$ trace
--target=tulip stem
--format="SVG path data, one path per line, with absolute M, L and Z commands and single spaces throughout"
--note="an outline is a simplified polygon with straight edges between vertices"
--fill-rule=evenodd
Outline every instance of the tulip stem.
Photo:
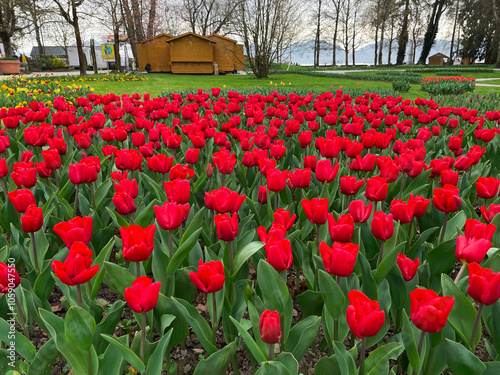
M 20 323 L 23 328 L 24 335 L 29 339 L 29 332 L 27 322 L 23 312 L 22 308 L 18 299 L 17 295 L 14 293 L 15 304 L 18 312 L 19 316 Z
M 277 211 L 278 201 L 278 194 L 276 191 L 274 194 L 274 211 Z
M 274 361 L 274 344 L 269 344 L 269 361 Z
M 364 336 L 362 339 L 361 345 L 360 364 L 359 371 L 359 375 L 363 375 L 364 373 L 364 365 L 366 354 L 366 339 Z
M 467 263 L 463 263 L 454 281 L 455 285 L 460 280 L 463 273 L 464 272 L 467 265 Z
M 78 305 L 83 308 L 83 301 L 82 297 L 81 286 L 80 284 L 76 284 L 77 296 L 78 301 Z
M 379 266 L 382 260 L 383 256 L 384 245 L 385 241 L 382 241 L 380 247 L 380 251 L 378 261 L 377 265 L 378 264 Z
M 345 195 L 344 202 L 344 210 L 347 210 L 349 206 L 348 207 L 349 200 L 349 196 L 347 195 Z
M 471 338 L 470 345 L 471 350 L 474 350 L 475 346 L 475 344 L 476 332 L 479 326 L 481 320 L 484 304 L 480 302 L 479 305 L 479 309 L 478 307 L 477 313 L 473 327 L 472 334 Z
M 213 311 L 212 320 L 212 331 L 214 343 L 214 346 L 216 343 L 216 336 L 218 325 L 217 317 L 216 298 L 216 293 L 214 292 L 213 291 L 212 296 Z
M 448 218 L 449 213 L 447 212 L 446 211 L 444 218 L 444 220 L 441 234 L 440 238 L 439 243 L 442 243 L 444 240 L 447 224 Z
M 233 272 L 233 252 L 232 241 L 230 241 L 229 244 L 229 275 L 232 276 Z
M 0 180 L 0 183 L 2 187 L 5 199 L 7 199 L 8 195 L 5 182 L 2 177 Z
M 400 191 L 399 198 L 401 200 L 403 195 L 405 179 L 405 174 L 403 173 L 401 181 Z
M 408 251 L 411 247 L 411 239 L 412 239 L 411 235 L 413 223 L 413 217 L 412 217 L 409 223 L 408 236 Z
M 130 219 L 133 226 L 135 223 L 135 219 L 134 214 L 132 211 L 130 214 Z
M 144 351 L 146 335 L 147 315 L 147 313 L 143 311 L 142 314 L 142 332 L 141 336 L 140 355 L 141 361 L 144 362 Z
M 134 263 L 136 263 L 136 276 L 137 278 L 140 277 L 141 274 L 140 263 L 139 261 Z
M 88 184 L 90 185 L 90 190 L 92 201 L 92 205 L 95 210 L 96 208 L 95 198 L 94 189 L 92 183 Z
M 55 181 L 58 192 L 59 190 L 59 182 L 57 170 L 58 169 L 54 170 L 53 174 L 54 174 Z M 50 180 L 49 181 L 50 183 Z
M 34 232 L 31 233 L 31 238 L 33 253 L 33 259 L 35 267 L 37 274 L 40 274 L 40 272 L 38 258 L 36 245 L 35 236 Z
M 320 224 L 316 224 L 316 243 L 317 253 L 319 256 L 320 252 Z
M 171 261 L 173 256 L 173 235 L 171 230 L 169 230 L 169 261 Z
M 422 350 L 425 338 L 425 331 L 421 331 L 421 333 L 418 345 L 418 356 L 420 360 L 422 360 L 421 355 Z M 417 369 L 413 369 L 412 374 L 413 375 L 417 375 Z
M 74 213 L 75 217 L 77 215 L 78 205 L 79 186 L 79 184 L 76 184 L 76 189 L 74 205 Z

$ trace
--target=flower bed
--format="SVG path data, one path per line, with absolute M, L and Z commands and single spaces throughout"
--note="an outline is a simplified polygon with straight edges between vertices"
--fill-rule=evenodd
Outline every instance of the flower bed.
M 461 94 L 474 91 L 475 87 L 475 78 L 471 77 L 453 76 L 446 77 L 431 77 L 423 78 L 421 82 L 421 86 L 423 90 L 433 95 L 440 95 Z
M 32 374 L 46 374 L 60 355 L 74 374 L 176 373 L 182 361 L 173 352 L 186 344 L 192 372 L 221 374 L 242 367 L 242 352 L 251 363 L 244 373 L 296 374 L 314 366 L 315 374 L 443 373 L 494 373 L 499 364 L 497 357 L 500 334 L 496 326 L 500 311 L 500 258 L 499 137 L 500 113 L 496 102 L 482 112 L 464 107 L 441 106 L 435 101 L 369 94 L 352 96 L 340 91 L 317 94 L 292 92 L 248 93 L 216 89 L 186 93 L 166 93 L 161 97 L 89 93 L 71 100 L 57 96 L 49 105 L 33 99 L 0 109 L 0 186 L 0 249 L 1 311 L 10 318 L 0 320 L 0 339 L 7 344 L 0 357 L 0 368 Z M 36 347 L 31 341 L 44 335 L 48 339 Z

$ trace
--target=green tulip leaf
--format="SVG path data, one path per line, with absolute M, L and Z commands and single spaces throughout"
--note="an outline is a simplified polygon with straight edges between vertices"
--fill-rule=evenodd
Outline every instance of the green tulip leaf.
M 88 351 L 93 341 L 93 335 L 96 329 L 96 325 L 93 317 L 84 309 L 78 306 L 72 306 L 67 313 L 64 320 L 65 332 L 66 340 L 84 351 Z
M 446 361 L 450 370 L 453 375 L 460 375 L 481 374 L 486 370 L 486 365 L 470 351 L 460 344 L 445 338 L 445 345 Z
M 201 359 L 194 371 L 194 375 L 202 375 L 211 373 L 214 374 L 225 374 L 228 368 L 230 362 L 233 358 L 238 348 L 237 341 L 233 341 L 228 345 L 216 352 L 211 355 L 205 359 Z
M 145 371 L 145 365 L 137 355 L 128 347 L 118 339 L 110 335 L 104 334 L 100 335 L 111 344 L 115 348 L 120 352 L 124 359 L 138 371 L 142 373 Z

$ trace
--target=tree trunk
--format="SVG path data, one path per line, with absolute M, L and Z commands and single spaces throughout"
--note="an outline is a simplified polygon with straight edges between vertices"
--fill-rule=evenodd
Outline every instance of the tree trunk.
M 78 56 L 79 60 L 79 65 L 80 75 L 85 76 L 86 74 L 86 70 L 87 66 L 85 54 L 83 49 L 83 45 L 80 32 L 79 26 L 76 18 L 75 22 L 73 26 L 74 28 L 77 47 Z M 75 15 L 76 11 L 76 9 L 74 13 Z
M 384 15 L 382 22 L 380 33 L 381 33 L 379 49 L 379 53 L 378 60 L 379 64 L 383 64 L 382 57 L 383 59 L 383 53 L 384 39 L 384 35 L 386 19 L 385 14 Z
M 321 10 L 322 0 L 318 0 L 318 4 L 317 21 L 315 38 L 314 55 L 314 67 L 318 67 L 319 66 L 320 46 L 320 36 Z
M 150 1 L 150 5 L 149 20 L 147 30 L 147 38 L 150 38 L 154 36 L 155 32 L 156 10 L 157 2 L 156 0 L 152 0 Z
M 498 0 L 494 0 L 493 5 L 493 11 L 497 26 L 500 25 L 500 1 Z M 498 40 L 497 51 L 497 58 L 495 66 L 498 69 L 500 69 L 500 39 Z
M 114 40 L 115 58 L 116 68 L 120 73 L 121 71 L 121 63 L 120 48 L 119 31 L 119 27 L 115 22 L 114 27 Z
M 377 22 L 375 33 L 375 45 L 374 50 L 375 48 L 374 57 L 374 64 L 376 67 L 378 60 L 378 31 L 379 27 Z
M 398 49 L 396 65 L 402 65 L 404 61 L 406 55 L 406 51 L 408 40 L 408 25 L 409 11 L 409 7 L 410 1 L 406 0 L 405 3 L 404 15 L 403 22 L 400 34 L 398 40 Z
M 94 74 L 97 74 L 98 72 L 97 62 L 95 50 L 95 44 L 94 39 L 91 39 L 90 42 L 90 46 L 92 61 L 93 68 Z
M 433 9 L 432 13 L 424 38 L 424 42 L 418 64 L 425 64 L 429 55 L 431 49 L 437 35 L 440 18 L 443 12 L 443 8 L 446 0 L 436 0 L 433 5 Z
M 457 0 L 455 17 L 454 20 L 452 35 L 452 37 L 450 49 L 448 64 L 448 66 L 453 65 L 453 51 L 455 36 L 456 28 L 458 20 L 458 17 L 460 5 L 460 0 Z
M 391 29 L 389 42 L 388 59 L 388 65 L 391 65 L 392 50 L 392 46 L 394 39 L 394 24 L 392 21 L 391 25 Z
M 336 10 L 337 14 L 336 14 L 334 31 L 333 40 L 333 66 L 336 66 L 336 51 L 337 45 L 338 27 L 339 19 L 340 9 L 337 8 Z

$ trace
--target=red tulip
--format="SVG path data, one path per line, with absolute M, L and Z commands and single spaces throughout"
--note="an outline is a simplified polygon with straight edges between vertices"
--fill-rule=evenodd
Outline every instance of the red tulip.
M 14 289 L 20 285 L 21 281 L 20 277 L 14 265 L 7 265 L 0 261 L 0 293 L 5 294 L 9 293 L 9 291 Z
M 480 211 L 484 219 L 487 223 L 490 223 L 497 214 L 500 213 L 500 204 L 496 205 L 492 204 L 487 208 L 483 205 L 480 209 Z
M 214 165 L 221 174 L 231 174 L 237 161 L 235 157 L 235 153 L 231 154 L 225 148 L 220 151 L 213 154 L 213 161 Z
M 296 213 L 291 216 L 290 215 L 290 211 L 285 210 L 280 208 L 273 214 L 274 219 L 274 223 L 277 223 L 281 225 L 286 228 L 287 231 L 290 230 L 294 223 L 296 218 Z
M 377 202 L 385 200 L 387 196 L 388 190 L 388 184 L 386 179 L 378 176 L 374 176 L 366 181 L 366 187 L 365 196 L 368 200 Z
M 467 292 L 474 300 L 487 306 L 496 302 L 500 297 L 500 273 L 495 273 L 490 269 L 480 267 L 480 265 L 474 262 L 468 265 L 469 279 L 469 286 Z
M 484 258 L 486 254 L 491 247 L 493 243 L 489 240 L 484 238 L 476 239 L 478 238 L 466 238 L 466 236 L 461 235 L 457 237 L 456 248 L 456 257 L 460 262 L 465 263 L 471 263 L 475 262 L 480 263 Z
M 42 208 L 40 208 L 35 205 L 30 205 L 26 210 L 25 214 L 21 218 L 22 230 L 26 233 L 32 233 L 36 232 L 42 228 L 43 222 L 43 213 Z
M 0 158 L 0 178 L 1 178 L 5 177 L 8 173 L 8 168 L 5 157 L 4 159 L 3 157 L 1 160 Z
M 132 149 L 129 150 L 125 149 L 121 149 L 115 152 L 115 164 L 117 169 L 122 170 L 132 170 L 130 171 L 138 170 L 142 170 L 142 160 L 143 156 L 139 152 L 138 150 Z
M 45 164 L 48 169 L 55 170 L 60 168 L 61 166 L 61 160 L 59 152 L 56 150 L 44 150 L 43 149 L 42 154 Z
M 293 258 L 290 240 L 284 239 L 279 240 L 272 237 L 267 243 L 265 249 L 266 250 L 267 262 L 275 269 L 280 272 L 288 269 L 292 266 Z
M 309 168 L 302 169 L 296 168 L 294 172 L 290 171 L 289 174 L 290 181 L 291 181 L 294 187 L 299 188 L 307 188 L 310 186 L 311 180 L 311 169 Z
M 147 312 L 151 310 L 156 306 L 161 285 L 161 282 L 154 282 L 146 276 L 141 276 L 132 282 L 132 286 L 124 289 L 124 296 L 128 304 L 133 311 L 137 313 Z
M 288 178 L 288 171 L 284 170 L 285 171 L 281 171 L 277 169 L 269 169 L 267 172 L 267 186 L 269 190 L 270 191 L 275 192 L 279 192 L 283 190 L 285 188 L 286 182 Z
M 209 193 L 205 192 L 205 204 L 207 208 L 215 211 L 220 214 L 228 212 L 237 212 L 240 208 L 242 204 L 246 197 L 246 195 L 239 195 L 239 193 L 230 190 L 226 187 L 221 187 L 220 189 L 214 190 Z
M 440 185 L 443 186 L 447 184 L 455 186 L 457 186 L 459 178 L 459 174 L 458 171 L 454 171 L 451 169 L 448 169 L 441 171 Z
M 415 274 L 417 273 L 420 260 L 418 257 L 414 261 L 407 257 L 403 254 L 399 252 L 397 259 L 397 264 L 400 269 L 401 272 L 405 281 L 408 281 L 414 278 Z
M 173 166 L 170 171 L 169 174 L 169 179 L 172 181 L 179 179 L 190 179 L 195 176 L 194 175 L 194 170 L 188 167 L 188 163 L 184 166 L 180 164 L 176 164 L 178 165 Z
M 10 175 L 12 179 L 18 188 L 22 187 L 29 188 L 35 186 L 37 181 L 36 174 L 36 169 L 30 161 L 31 167 L 22 168 L 22 167 L 17 168 L 14 165 L 14 171 Z
M 190 208 L 188 203 L 182 205 L 175 202 L 166 202 L 161 206 L 154 206 L 155 213 L 158 224 L 162 229 L 167 230 L 172 230 L 176 229 L 184 222 L 184 218 L 188 216 Z
M 461 200 L 459 196 L 459 189 L 452 185 L 444 185 L 443 188 L 437 188 L 432 191 L 434 195 L 432 200 L 435 207 L 439 210 L 446 213 L 453 212 L 457 211 L 461 205 Z
M 344 243 L 350 242 L 353 234 L 354 226 L 354 220 L 352 216 L 348 213 L 340 216 L 336 222 L 334 215 L 330 213 L 328 216 L 328 226 L 329 230 L 332 240 Z
M 36 170 L 37 173 L 40 178 L 50 178 L 53 172 L 53 170 L 47 168 L 44 162 L 39 162 L 41 163 L 34 163 Z
M 199 158 L 199 149 L 193 148 L 188 148 L 186 151 L 185 157 L 185 161 L 189 164 L 194 164 L 198 162 Z
M 329 158 L 324 160 L 317 161 L 315 170 L 316 178 L 319 182 L 326 182 L 330 183 L 334 180 L 338 172 L 339 168 L 339 164 L 337 162 L 332 169 L 332 164 Z
M 454 304 L 454 298 L 450 297 L 440 297 L 437 293 L 432 290 L 418 288 L 410 292 L 411 306 L 411 311 L 410 313 L 413 324 L 422 331 L 433 333 L 438 332 L 444 328 L 448 316 Z
M 322 199 L 313 198 L 311 201 L 306 199 L 302 200 L 302 206 L 307 218 L 311 223 L 320 225 L 325 224 L 327 220 L 328 210 L 328 204 L 329 206 L 328 198 Z
M 99 269 L 98 264 L 91 267 L 92 261 L 92 250 L 87 247 L 83 242 L 75 242 L 71 247 L 65 261 L 61 262 L 56 260 L 52 261 L 52 268 L 54 272 L 63 283 L 67 285 L 72 286 L 79 284 L 83 284 L 87 282 L 95 276 Z
M 164 174 L 169 172 L 172 166 L 173 161 L 174 157 L 173 156 L 169 157 L 168 157 L 164 154 L 157 154 L 147 158 L 147 163 L 148 169 L 149 169 L 153 172 Z
M 76 217 L 66 222 L 61 222 L 55 225 L 53 229 L 60 237 L 69 250 L 76 241 L 83 242 L 86 246 L 89 243 L 92 235 L 92 217 Z
M 283 225 L 277 223 L 273 223 L 269 231 L 269 233 L 266 233 L 266 231 L 265 227 L 261 226 L 260 225 L 257 229 L 257 233 L 261 242 L 263 242 L 267 244 L 269 242 L 273 239 L 276 240 L 282 240 L 285 238 L 287 230 L 286 229 Z
M 380 240 L 385 241 L 392 237 L 394 232 L 394 228 L 393 215 L 388 213 L 388 215 L 381 211 L 376 211 L 373 218 L 371 222 L 371 229 L 374 236 Z
M 399 200 L 393 200 L 391 203 L 390 209 L 393 216 L 394 220 L 398 221 L 402 224 L 406 224 L 410 222 L 413 218 L 416 205 L 415 201 L 410 200 L 406 202 Z
M 372 209 L 373 205 L 374 204 L 370 202 L 366 207 L 363 200 L 355 200 L 350 203 L 349 208 L 349 213 L 352 215 L 354 222 L 359 223 L 363 223 L 367 221 L 370 216 Z
M 430 199 L 425 199 L 425 198 L 418 195 L 414 196 L 411 192 L 410 195 L 409 202 L 412 201 L 415 203 L 415 207 L 414 214 L 415 217 L 422 217 L 425 213 L 429 204 L 430 204 Z
M 228 242 L 233 241 L 236 237 L 238 233 L 238 216 L 236 212 L 234 212 L 231 218 L 227 212 L 220 215 L 216 215 L 214 218 L 218 239 Z
M 356 337 L 361 338 L 374 336 L 378 333 L 385 321 L 385 312 L 380 310 L 380 306 L 378 302 L 374 300 L 370 300 L 367 296 L 359 291 L 353 290 L 347 293 L 350 303 L 346 312 L 346 319 L 350 329 Z
M 281 338 L 280 319 L 279 314 L 276 310 L 272 312 L 268 309 L 263 312 L 260 318 L 259 328 L 261 335 L 261 340 L 266 343 L 271 344 L 275 344 L 280 342 Z
M 267 202 L 267 186 L 259 186 L 258 196 L 258 200 L 260 204 L 266 204 Z
M 136 179 L 130 180 L 125 177 L 118 182 L 120 183 L 114 183 L 115 192 L 118 193 L 125 193 L 127 194 L 134 199 L 138 196 L 138 185 Z
M 126 193 L 122 192 L 118 192 L 113 195 L 112 201 L 115 206 L 117 212 L 121 215 L 128 215 L 135 212 L 137 208 L 135 204 L 134 200 L 131 196 Z
M 467 219 L 465 225 L 464 234 L 467 239 L 475 238 L 476 239 L 486 239 L 491 241 L 496 230 L 496 226 L 492 224 L 484 224 L 477 220 L 473 219 Z
M 317 157 L 314 155 L 310 156 L 305 156 L 303 160 L 304 162 L 304 168 L 309 168 L 313 171 L 315 171 L 317 164 Z
M 8 197 L 15 209 L 19 213 L 24 213 L 30 205 L 36 205 L 35 197 L 32 192 L 28 189 L 19 189 L 8 193 Z
M 199 261 L 198 272 L 190 272 L 189 276 L 191 280 L 196 287 L 202 291 L 206 293 L 214 293 L 222 289 L 224 285 L 224 280 L 225 280 L 223 263 L 220 261 L 212 261 L 205 263 L 200 259 Z
M 500 180 L 492 177 L 485 178 L 480 176 L 475 184 L 477 192 L 478 197 L 485 199 L 490 199 L 496 196 L 498 193 L 500 185 Z
M 154 248 L 154 235 L 156 227 L 153 224 L 145 228 L 138 225 L 130 225 L 132 226 L 119 228 L 122 240 L 123 250 L 123 256 L 125 260 L 135 262 L 146 261 Z
M 359 190 L 364 183 L 365 181 L 361 179 L 357 181 L 355 176 L 344 176 L 340 178 L 340 192 L 345 195 L 353 195 L 357 194 Z
M 168 181 L 164 183 L 164 187 L 166 192 L 167 198 L 169 202 L 175 202 L 179 204 L 185 204 L 189 202 L 191 187 L 189 181 L 184 179 L 176 179 L 178 180 Z
M 354 268 L 359 247 L 358 244 L 334 242 L 331 248 L 324 242 L 320 242 L 320 253 L 326 270 L 329 274 L 343 277 L 347 277 L 351 275 Z

